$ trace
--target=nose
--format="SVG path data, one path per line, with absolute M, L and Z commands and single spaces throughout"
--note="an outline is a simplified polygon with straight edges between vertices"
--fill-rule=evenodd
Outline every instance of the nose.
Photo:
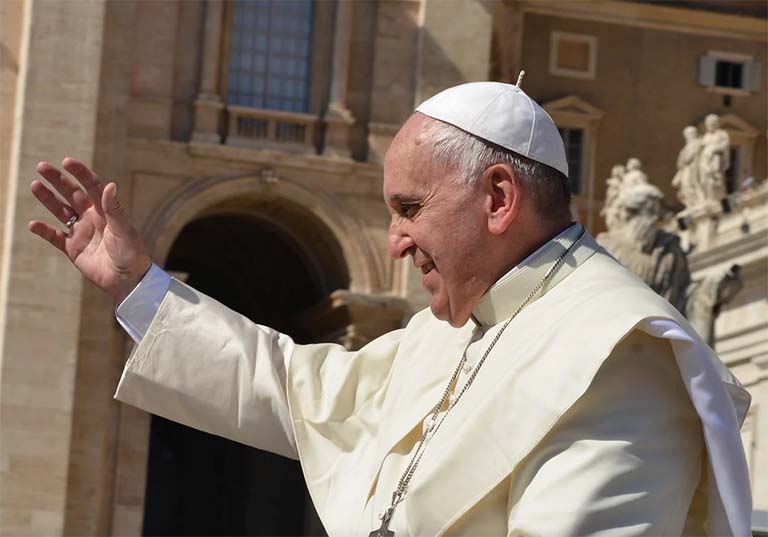
M 387 250 L 389 255 L 394 259 L 399 259 L 404 257 L 415 250 L 415 243 L 412 238 L 398 227 L 393 219 L 389 229 Z

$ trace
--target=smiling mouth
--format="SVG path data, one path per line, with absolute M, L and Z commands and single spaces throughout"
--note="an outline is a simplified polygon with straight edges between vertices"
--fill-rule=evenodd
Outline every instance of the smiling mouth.
M 425 275 L 432 271 L 435 267 L 434 263 L 430 262 L 420 267 L 423 274 L 424 275 Z

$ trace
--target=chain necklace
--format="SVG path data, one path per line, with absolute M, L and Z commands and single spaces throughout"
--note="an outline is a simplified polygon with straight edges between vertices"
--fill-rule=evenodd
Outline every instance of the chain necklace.
M 474 381 L 482 365 L 510 323 L 540 290 L 561 265 L 563 261 L 585 234 L 583 227 L 580 234 L 548 270 L 544 276 L 510 316 L 503 324 L 485 351 L 457 396 L 452 399 L 439 421 L 438 417 L 449 396 L 452 387 L 456 382 L 460 372 L 466 361 L 466 349 L 463 354 L 446 387 L 440 400 L 430 416 L 428 424 L 418 442 L 410 461 L 401 477 L 395 490 L 392 495 L 391 504 L 381 516 L 382 523 L 380 527 L 370 533 L 368 537 L 395 537 L 394 532 L 388 528 L 396 508 L 404 499 L 409 484 L 424 454 L 427 440 L 435 434 L 451 411 Z

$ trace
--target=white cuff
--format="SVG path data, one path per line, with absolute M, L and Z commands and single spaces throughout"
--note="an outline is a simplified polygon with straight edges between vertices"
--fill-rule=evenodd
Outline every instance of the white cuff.
M 151 267 L 139 283 L 116 309 L 116 318 L 118 322 L 135 342 L 139 343 L 146 333 L 160 306 L 173 278 L 153 262 Z

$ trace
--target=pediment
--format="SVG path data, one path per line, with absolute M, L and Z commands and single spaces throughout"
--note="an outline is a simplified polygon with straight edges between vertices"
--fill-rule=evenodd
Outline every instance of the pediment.
M 726 130 L 742 134 L 747 137 L 752 138 L 757 137 L 759 130 L 740 117 L 734 114 L 727 114 L 720 117 L 721 126 Z
M 600 120 L 604 114 L 603 111 L 578 96 L 572 95 L 543 104 L 543 108 L 552 116 L 563 114 L 567 114 L 571 116 L 580 116 L 590 120 Z
M 720 127 L 732 134 L 736 134 L 748 139 L 753 139 L 757 137 L 760 131 L 745 120 L 735 114 L 725 114 L 720 116 Z M 698 128 L 702 133 L 705 130 L 704 119 L 702 119 L 698 124 Z

